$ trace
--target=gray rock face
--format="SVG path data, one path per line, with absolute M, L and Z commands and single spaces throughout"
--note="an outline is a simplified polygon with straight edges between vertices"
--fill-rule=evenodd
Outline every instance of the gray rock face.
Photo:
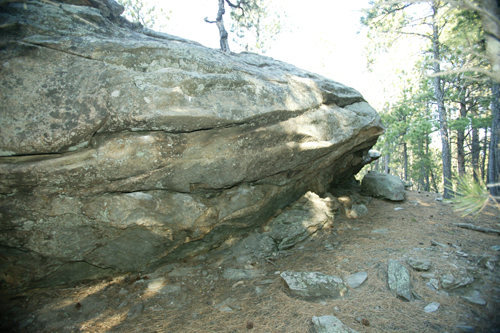
M 379 173 L 375 172 L 368 172 L 364 177 L 361 185 L 362 189 L 365 193 L 373 196 L 382 198 L 394 201 L 401 201 L 405 199 L 405 188 L 404 184 L 400 178 L 392 175 Z
M 424 307 L 424 312 L 429 313 L 430 313 L 434 312 L 438 310 L 440 306 L 440 303 L 436 302 L 432 302 L 430 303 Z
M 347 294 L 347 289 L 342 280 L 342 279 L 336 276 L 327 275 L 319 272 L 282 272 L 280 275 L 287 287 L 291 295 L 294 296 L 306 299 L 339 298 Z
M 273 59 L 252 54 L 225 54 L 176 37 L 137 28 L 118 16 L 121 10 L 113 1 L 92 1 L 95 7 L 87 7 L 88 1 L 61 1 L 31 1 L 26 3 L 10 2 L 3 4 L 0 16 L 0 37 L 3 47 L 0 53 L 0 124 L 0 212 L 1 216 L 0 254 L 8 259 L 0 268 L 4 282 L 17 284 L 46 279 L 64 271 L 66 281 L 88 278 L 81 266 L 89 267 L 89 277 L 102 276 L 118 271 L 138 271 L 164 260 L 172 260 L 206 251 L 257 226 L 310 190 L 322 194 L 334 180 L 351 175 L 372 159 L 368 152 L 383 131 L 378 115 L 355 90 Z
M 454 273 L 455 274 L 449 273 L 445 274 L 441 276 L 440 280 L 442 288 L 445 289 L 451 290 L 463 287 L 468 285 L 474 282 L 474 278 L 465 271 L 458 271 Z
M 409 258 L 407 261 L 410 266 L 414 269 L 418 271 L 427 271 L 431 268 L 431 264 L 430 260 L 426 259 L 418 258 Z
M 346 280 L 347 285 L 351 288 L 357 288 L 366 281 L 368 275 L 367 272 L 359 272 L 352 274 L 347 277 Z
M 231 248 L 231 256 L 235 258 L 238 263 L 245 263 L 264 259 L 277 255 L 280 251 L 289 249 L 308 238 L 326 225 L 330 225 L 333 221 L 333 215 L 336 208 L 333 201 L 329 196 L 322 198 L 312 192 L 307 192 L 298 200 L 289 206 L 272 219 L 268 224 L 264 226 L 264 232 L 253 232 Z
M 388 270 L 387 272 L 389 289 L 397 296 L 405 300 L 409 301 L 413 300 L 413 295 L 412 295 L 410 275 L 406 267 L 402 265 L 402 264 L 395 260 L 388 260 Z
M 312 317 L 312 321 L 313 325 L 312 332 L 315 333 L 355 333 L 358 332 L 350 328 L 344 324 L 336 317 L 331 315 L 326 315 L 328 316 L 324 316 L 316 317 L 317 316 Z
M 268 226 L 270 237 L 276 242 L 278 250 L 285 250 L 306 239 L 326 224 L 333 221 L 333 212 L 331 212 L 328 198 L 324 199 L 320 198 L 316 193 L 308 192 L 288 209 L 279 214 Z

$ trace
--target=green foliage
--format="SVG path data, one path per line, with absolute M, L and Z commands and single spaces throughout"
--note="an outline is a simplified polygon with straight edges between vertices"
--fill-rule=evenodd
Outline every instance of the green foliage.
M 231 12 L 232 25 L 231 30 L 236 36 L 233 40 L 247 51 L 264 53 L 269 46 L 275 39 L 281 30 L 281 14 L 273 10 L 271 6 L 272 1 L 258 0 L 240 0 L 237 4 L 237 8 L 233 8 Z
M 489 204 L 490 204 L 499 208 L 498 202 L 490 195 L 486 186 L 482 181 L 475 181 L 471 175 L 457 180 L 457 187 L 455 191 L 456 196 L 452 199 L 450 201 L 454 203 L 456 211 L 460 213 L 463 217 L 469 215 L 477 215 Z
M 123 15 L 128 19 L 133 22 L 137 22 L 150 29 L 162 30 L 167 20 L 170 13 L 166 13 L 163 8 L 154 5 L 144 0 L 117 0 L 125 9 Z
M 492 100 L 487 73 L 490 69 L 485 54 L 484 33 L 479 15 L 474 11 L 454 6 L 448 1 L 404 1 L 372 0 L 362 19 L 362 23 L 369 28 L 368 65 L 375 64 L 386 55 L 386 50 L 398 55 L 399 42 L 413 36 L 420 48 L 420 57 L 414 64 L 414 69 L 402 71 L 397 67 L 391 70 L 400 73 L 399 83 L 393 82 L 392 89 L 400 92 L 396 99 L 388 101 L 383 111 L 382 118 L 387 130 L 376 146 L 381 152 L 392 173 L 402 175 L 404 167 L 408 164 L 406 172 L 414 185 L 419 189 L 437 188 L 436 184 L 441 183 L 441 179 L 433 179 L 442 172 L 442 162 L 438 148 L 438 130 L 442 124 L 438 121 L 437 96 L 435 88 L 435 76 L 439 76 L 443 92 L 445 116 L 449 123 L 442 130 L 447 131 L 452 155 L 452 166 L 457 167 L 459 159 L 471 175 L 474 167 L 479 167 L 478 156 L 484 160 L 486 155 L 486 145 L 477 141 L 484 141 L 485 130 L 491 126 L 491 114 L 490 107 Z M 439 50 L 439 59 L 435 52 L 436 41 L 432 28 L 433 23 L 438 27 L 437 42 Z M 432 5 L 438 5 L 437 14 L 432 22 Z M 441 73 L 436 73 L 436 61 L 439 61 Z M 457 177 L 452 174 L 453 180 Z

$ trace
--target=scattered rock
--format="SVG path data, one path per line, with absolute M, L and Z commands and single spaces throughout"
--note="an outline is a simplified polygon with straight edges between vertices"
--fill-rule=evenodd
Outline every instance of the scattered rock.
M 355 219 L 363 216 L 367 214 L 368 214 L 368 210 L 366 206 L 363 204 L 353 204 L 350 209 L 346 209 L 345 211 L 346 213 L 346 217 L 351 219 Z
M 355 319 L 356 321 L 364 326 L 370 326 L 369 320 L 365 318 L 360 317 L 356 317 Z
M 469 325 L 461 324 L 460 325 L 456 325 L 457 332 L 460 333 L 474 333 L 476 331 L 475 328 L 475 327 Z
M 393 175 L 374 172 L 369 171 L 364 177 L 361 184 L 361 187 L 364 192 L 375 197 L 378 197 L 394 201 L 403 201 L 405 198 L 405 188 L 403 183 L 400 178 Z
M 431 245 L 434 246 L 438 246 L 444 248 L 448 248 L 448 246 L 447 245 L 434 240 L 431 240 Z
M 427 271 L 431 268 L 431 264 L 430 260 L 426 259 L 418 258 L 414 258 L 410 257 L 407 261 L 407 262 L 414 270 L 421 271 Z
M 358 332 L 350 328 L 344 324 L 336 317 L 332 315 L 326 315 L 328 316 L 315 317 L 317 316 L 312 317 L 312 325 L 313 323 L 312 332 L 315 333 L 355 333 Z
M 389 289 L 393 292 L 399 297 L 405 300 L 410 301 L 414 299 L 412 294 L 411 287 L 410 274 L 406 267 L 402 265 L 402 264 L 395 260 L 389 260 L 387 273 L 388 277 L 388 281 Z
M 474 278 L 466 273 L 467 272 L 456 272 L 455 275 L 450 273 L 445 274 L 441 276 L 440 280 L 442 288 L 445 289 L 451 290 L 466 286 L 467 285 L 471 284 L 474 280 Z
M 473 290 L 473 291 L 466 295 L 465 295 L 461 297 L 471 303 L 479 305 L 486 305 L 486 301 L 482 296 L 480 292 L 476 290 Z
M 494 251 L 500 251 L 500 245 L 493 245 L 495 246 L 491 246 L 490 249 Z
M 165 278 L 158 278 L 153 280 L 152 280 L 148 283 L 147 290 L 153 292 L 158 292 L 165 286 L 166 282 Z
M 396 207 L 395 206 L 394 211 L 399 211 L 405 209 L 402 207 Z
M 429 282 L 426 283 L 427 286 L 432 290 L 439 290 L 439 280 L 434 278 L 431 278 Z
M 234 310 L 240 308 L 236 305 L 234 305 L 235 299 L 234 299 L 230 297 L 219 303 L 214 305 L 214 309 L 215 308 L 221 312 L 233 312 Z
M 347 289 L 340 277 L 328 275 L 318 272 L 288 272 L 290 271 L 280 273 L 281 278 L 283 279 L 288 290 L 291 295 L 307 299 L 336 298 L 342 297 L 347 294 Z
M 346 280 L 347 285 L 351 288 L 356 288 L 360 286 L 367 278 L 367 272 L 357 272 L 347 277 Z
M 426 313 L 431 313 L 437 311 L 440 306 L 440 303 L 436 302 L 431 302 L 433 303 L 429 303 L 426 307 L 425 305 L 424 310 Z

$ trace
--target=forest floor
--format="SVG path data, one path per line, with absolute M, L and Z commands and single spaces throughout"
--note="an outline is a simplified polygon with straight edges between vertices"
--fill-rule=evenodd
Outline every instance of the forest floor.
M 500 213 L 493 208 L 487 209 L 475 218 L 463 218 L 454 212 L 452 204 L 436 200 L 436 193 L 407 192 L 407 200 L 398 203 L 374 199 L 367 205 L 369 213 L 357 219 L 348 219 L 340 212 L 336 214 L 332 228 L 319 230 L 306 241 L 261 262 L 248 263 L 240 275 L 229 277 L 225 272 L 237 266 L 223 249 L 182 263 L 168 265 L 148 274 L 138 275 L 129 274 L 102 281 L 83 283 L 78 286 L 28 290 L 14 295 L 5 291 L 3 296 L 8 304 L 8 311 L 3 313 L 3 325 L 14 324 L 14 331 L 25 332 L 309 332 L 313 316 L 334 315 L 347 326 L 359 332 L 500 332 L 500 265 L 498 261 L 500 246 L 500 236 L 461 228 L 454 223 L 471 223 L 479 226 L 500 229 Z M 350 289 L 345 298 L 308 301 L 289 296 L 279 274 L 284 271 L 316 271 L 344 278 L 351 274 L 362 271 L 368 274 L 367 280 L 358 288 Z M 399 299 L 390 292 L 387 285 L 387 261 L 395 258 L 410 270 L 414 300 L 409 302 Z M 416 271 L 407 264 L 409 258 L 426 259 L 432 263 L 429 271 Z M 432 301 L 440 304 L 436 311 L 428 313 L 423 309 Z M 447 281 L 447 288 L 443 287 L 443 281 Z

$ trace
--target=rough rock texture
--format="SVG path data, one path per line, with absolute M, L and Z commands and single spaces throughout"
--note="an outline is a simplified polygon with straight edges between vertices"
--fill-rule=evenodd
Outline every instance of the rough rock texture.
M 163 262 L 206 251 L 267 221 L 273 214 L 310 190 L 322 195 L 332 183 L 350 176 L 375 157 L 367 152 L 383 131 L 378 115 L 355 90 L 273 59 L 252 54 L 225 54 L 179 38 L 137 27 L 118 16 L 121 10 L 112 0 L 67 0 L 61 1 L 2 2 L 0 9 L 0 124 L 0 221 L 0 279 L 11 286 L 33 281 L 42 284 L 62 283 L 108 275 L 118 271 L 139 271 Z
M 285 271 L 280 274 L 290 295 L 306 299 L 340 298 L 345 296 L 347 293 L 347 289 L 343 281 L 340 277 L 325 274 L 318 272 L 299 272 Z
M 355 333 L 358 332 L 350 328 L 341 322 L 337 317 L 331 315 L 322 316 L 318 317 L 314 316 L 312 318 L 312 322 L 313 326 L 311 331 L 314 333 Z
M 302 196 L 302 197 L 282 211 L 262 227 L 263 232 L 254 232 L 242 239 L 231 248 L 229 257 L 239 263 L 246 263 L 275 256 L 280 251 L 289 249 L 304 241 L 321 229 L 331 227 L 334 214 L 339 208 L 328 194 L 325 198 L 320 198 L 316 193 L 308 192 Z
M 404 300 L 408 301 L 412 301 L 413 297 L 411 285 L 411 279 L 410 274 L 406 267 L 397 261 L 390 259 L 388 262 L 387 274 L 388 278 L 388 285 L 390 290 L 398 297 Z
M 368 172 L 363 178 L 361 185 L 362 191 L 367 194 L 376 197 L 387 199 L 393 201 L 403 201 L 405 198 L 405 188 L 404 184 L 400 178 L 393 175 L 374 172 Z
M 361 271 L 363 272 L 358 272 L 350 275 L 344 280 L 346 280 L 346 284 L 351 288 L 357 288 L 363 284 L 366 280 L 368 276 L 367 272 Z

